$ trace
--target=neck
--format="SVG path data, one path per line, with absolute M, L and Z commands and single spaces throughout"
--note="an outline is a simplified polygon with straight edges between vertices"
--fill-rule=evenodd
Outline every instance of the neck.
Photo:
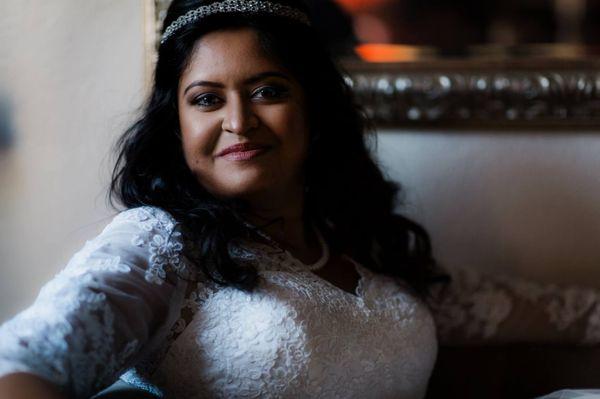
M 254 225 L 259 227 L 274 240 L 284 248 L 296 252 L 305 252 L 315 247 L 315 239 L 312 231 L 309 227 L 307 216 L 304 211 L 304 194 L 301 186 L 294 189 L 293 193 L 288 190 L 285 194 L 275 195 L 270 195 L 265 199 L 254 198 L 248 201 L 248 210 L 244 216 L 246 220 Z

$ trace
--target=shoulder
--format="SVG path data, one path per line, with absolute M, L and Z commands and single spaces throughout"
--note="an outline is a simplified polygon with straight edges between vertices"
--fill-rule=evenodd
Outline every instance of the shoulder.
M 155 229 L 170 232 L 176 229 L 178 223 L 172 215 L 163 209 L 155 206 L 140 206 L 122 211 L 114 217 L 109 226 L 123 224 L 135 225 L 148 231 L 151 229 Z
M 77 263 L 87 263 L 91 257 L 104 257 L 109 255 L 120 261 L 136 265 L 146 270 L 146 280 L 159 282 L 165 278 L 169 270 L 175 271 L 182 275 L 189 276 L 191 269 L 184 258 L 183 251 L 184 244 L 180 225 L 172 215 L 161 208 L 150 206 L 143 206 L 125 210 L 118 213 L 96 238 L 87 242 L 84 248 L 72 259 Z
M 139 247 L 144 243 L 157 245 L 170 243 L 174 243 L 178 246 L 182 246 L 182 234 L 180 225 L 174 217 L 169 213 L 161 208 L 150 206 L 143 206 L 132 208 L 122 211 L 116 215 L 108 225 L 101 232 L 100 236 L 119 241 L 125 240 Z

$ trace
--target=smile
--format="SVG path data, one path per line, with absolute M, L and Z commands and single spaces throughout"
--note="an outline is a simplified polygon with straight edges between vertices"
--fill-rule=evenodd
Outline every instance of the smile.
M 231 161 L 243 161 L 252 159 L 261 155 L 269 150 L 269 147 L 263 147 L 259 148 L 252 149 L 239 151 L 228 152 L 220 157 Z

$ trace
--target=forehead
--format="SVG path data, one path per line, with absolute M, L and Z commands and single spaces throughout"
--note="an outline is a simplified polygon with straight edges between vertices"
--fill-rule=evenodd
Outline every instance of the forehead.
M 250 28 L 237 28 L 235 29 L 214 31 L 205 35 L 196 42 L 187 67 L 183 72 L 180 80 L 182 84 L 199 78 L 224 81 L 240 79 L 267 70 L 284 72 L 286 70 L 272 57 L 268 56 L 260 44 L 258 33 Z

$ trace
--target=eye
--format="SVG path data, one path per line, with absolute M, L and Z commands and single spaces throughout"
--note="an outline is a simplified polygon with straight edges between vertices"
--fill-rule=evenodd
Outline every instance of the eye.
M 208 108 L 206 107 L 211 107 L 216 105 L 220 102 L 220 98 L 217 96 L 211 93 L 207 93 L 196 97 L 192 100 L 192 104 L 198 106 Z
M 279 99 L 285 97 L 288 93 L 288 89 L 281 86 L 272 85 L 270 86 L 264 86 L 258 89 L 254 92 L 253 96 L 263 99 L 272 100 Z

